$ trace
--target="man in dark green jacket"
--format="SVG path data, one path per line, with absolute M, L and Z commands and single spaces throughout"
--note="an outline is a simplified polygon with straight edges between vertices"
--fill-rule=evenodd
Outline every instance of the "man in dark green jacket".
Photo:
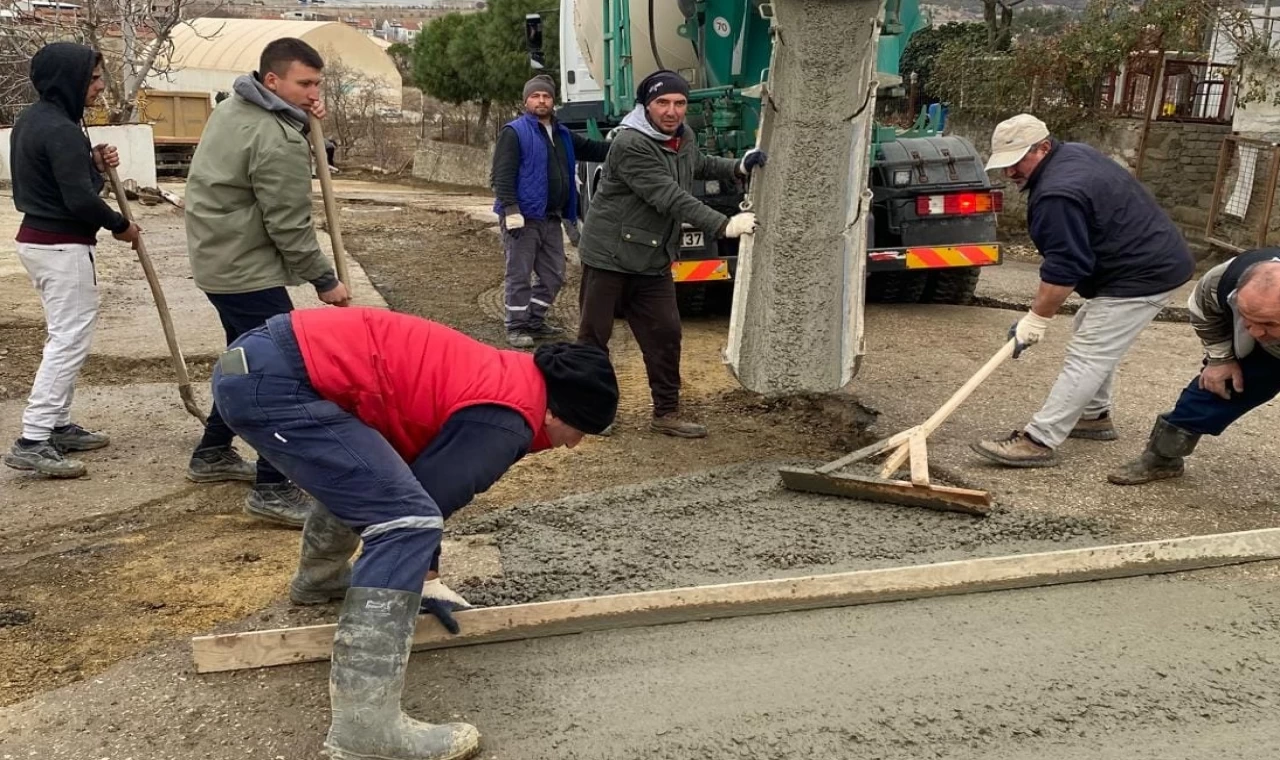
M 706 428 L 682 416 L 679 409 L 681 328 L 671 264 L 678 257 L 682 224 L 687 223 L 715 238 L 736 238 L 755 231 L 755 214 L 741 213 L 729 218 L 696 199 L 690 191 L 694 180 L 736 181 L 765 160 L 764 152 L 754 149 L 739 160 L 702 155 L 692 130 L 684 123 L 690 87 L 677 73 L 660 69 L 639 84 L 636 108 L 625 117 L 611 147 L 582 232 L 579 254 L 583 269 L 580 294 L 581 319 L 578 340 L 607 350 L 615 314 L 620 311 L 627 320 L 642 351 L 653 400 L 652 431 L 684 438 L 704 438 Z

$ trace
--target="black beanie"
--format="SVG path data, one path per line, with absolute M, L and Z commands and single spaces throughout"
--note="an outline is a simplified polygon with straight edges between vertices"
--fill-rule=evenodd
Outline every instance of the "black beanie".
M 637 103 L 646 106 L 659 97 L 675 93 L 682 94 L 688 97 L 690 92 L 689 83 L 675 71 L 660 69 L 646 77 L 638 86 L 636 98 Z
M 618 406 L 619 392 L 615 373 L 607 353 L 595 346 L 562 342 L 540 346 L 533 355 L 535 363 L 545 379 L 549 409 L 554 416 L 576 429 L 588 434 L 599 434 L 613 423 Z

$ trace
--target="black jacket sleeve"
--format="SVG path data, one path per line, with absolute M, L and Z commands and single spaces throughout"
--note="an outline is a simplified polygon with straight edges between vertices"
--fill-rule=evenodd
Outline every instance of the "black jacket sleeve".
M 123 232 L 129 225 L 128 221 L 119 213 L 112 209 L 97 193 L 95 184 L 98 174 L 93 164 L 90 151 L 86 150 L 84 136 L 73 125 L 52 127 L 46 138 L 46 149 L 53 176 L 58 184 L 63 201 L 69 211 L 80 220 L 117 233 Z
M 1041 280 L 1052 285 L 1073 286 L 1092 275 L 1096 264 L 1095 254 L 1090 244 L 1088 219 L 1083 208 L 1076 201 L 1060 196 L 1046 196 L 1036 203 L 1033 217 L 1030 221 L 1029 233 L 1043 257 L 1040 273 Z
M 516 194 L 517 180 L 520 164 L 520 150 L 519 139 L 513 128 L 504 127 L 500 132 L 494 153 L 491 180 L 491 184 L 496 198 L 502 205 L 506 214 L 520 213 Z
M 572 133 L 572 138 L 576 161 L 583 161 L 600 163 L 606 159 L 611 143 L 600 140 L 593 140 L 577 133 Z

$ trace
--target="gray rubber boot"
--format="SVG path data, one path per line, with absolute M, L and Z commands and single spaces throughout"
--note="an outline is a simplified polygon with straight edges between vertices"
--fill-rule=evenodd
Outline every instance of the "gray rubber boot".
M 330 679 L 331 727 L 324 745 L 330 757 L 339 760 L 464 760 L 479 751 L 479 732 L 471 725 L 459 723 L 435 725 L 408 718 L 399 708 L 421 594 L 402 591 L 359 587 L 349 589 L 339 618 L 333 651 Z
M 1200 438 L 1199 434 L 1190 433 L 1167 422 L 1163 416 L 1158 416 L 1151 432 L 1147 446 L 1139 458 L 1126 464 L 1108 475 L 1108 482 L 1119 485 L 1138 485 L 1182 476 L 1184 472 L 1184 458 L 1193 452 Z
M 351 570 L 350 559 L 361 542 L 357 533 L 333 515 L 330 511 L 317 501 L 307 516 L 303 529 L 299 566 L 290 584 L 290 599 L 296 605 L 317 605 L 343 599 L 350 584 Z

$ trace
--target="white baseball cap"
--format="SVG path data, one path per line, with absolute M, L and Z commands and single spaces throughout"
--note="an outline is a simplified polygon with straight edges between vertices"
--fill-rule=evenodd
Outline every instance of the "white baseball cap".
M 1049 138 L 1051 134 L 1044 122 L 1030 114 L 1023 113 L 1010 118 L 997 125 L 992 136 L 992 154 L 986 165 L 986 171 L 1006 168 L 1019 162 L 1032 147 Z

